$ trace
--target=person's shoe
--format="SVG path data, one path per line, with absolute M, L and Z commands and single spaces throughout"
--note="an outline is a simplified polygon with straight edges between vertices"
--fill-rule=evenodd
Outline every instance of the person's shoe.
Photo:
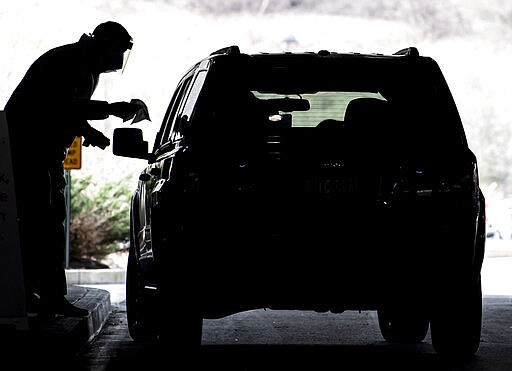
M 26 301 L 26 305 L 27 317 L 36 317 L 40 311 L 41 305 L 41 301 L 40 296 L 36 293 L 32 292 L 27 295 Z
M 61 315 L 67 317 L 85 317 L 89 315 L 89 311 L 87 309 L 79 308 L 71 303 L 64 297 L 57 302 L 54 307 L 54 310 L 57 315 Z
M 47 303 L 47 302 L 43 300 L 42 303 L 39 313 L 39 318 L 54 318 L 55 316 L 76 317 L 85 317 L 89 315 L 89 311 L 86 309 L 80 308 L 76 306 L 71 303 L 63 296 L 62 297 L 54 299 Z
M 56 318 L 56 313 L 46 308 L 41 308 L 37 314 L 37 317 L 36 317 L 40 322 L 45 323 L 51 321 Z

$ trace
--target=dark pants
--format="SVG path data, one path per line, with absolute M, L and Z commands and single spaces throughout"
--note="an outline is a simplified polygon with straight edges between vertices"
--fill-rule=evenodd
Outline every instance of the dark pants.
M 54 300 L 61 300 L 67 292 L 67 285 L 65 273 L 65 250 L 66 238 L 65 231 L 66 209 L 64 168 L 63 164 L 67 147 L 62 134 L 47 130 L 45 126 L 48 122 L 40 122 L 40 112 L 33 112 L 28 108 L 11 107 L 8 111 L 6 104 L 6 116 L 9 135 L 19 222 L 20 242 L 26 294 L 29 301 L 36 293 L 50 306 Z
M 41 296 L 41 299 L 50 302 L 57 298 L 61 297 L 67 293 L 67 286 L 65 272 L 65 227 L 66 209 L 65 190 L 66 182 L 64 175 L 63 163 L 59 160 L 33 164 L 37 159 L 24 166 L 18 161 L 14 168 L 15 184 L 20 224 L 21 246 L 26 291 L 28 295 L 35 293 Z

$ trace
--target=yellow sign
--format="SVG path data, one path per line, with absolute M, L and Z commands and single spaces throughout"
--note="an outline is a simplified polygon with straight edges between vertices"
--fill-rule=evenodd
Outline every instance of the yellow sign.
M 75 139 L 68 150 L 66 157 L 64 161 L 64 170 L 77 169 L 81 169 L 81 161 L 82 141 L 82 137 L 80 136 L 75 138 Z

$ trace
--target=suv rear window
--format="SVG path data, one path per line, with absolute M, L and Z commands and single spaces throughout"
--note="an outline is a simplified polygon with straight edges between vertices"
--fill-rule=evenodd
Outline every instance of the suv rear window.
M 461 151 L 467 144 L 460 117 L 442 74 L 433 60 L 413 61 L 409 64 L 397 63 L 396 59 L 375 62 L 369 59 L 356 65 L 349 61 L 327 58 L 316 65 L 306 57 L 287 61 L 285 56 L 275 60 L 258 58 L 219 60 L 212 64 L 202 92 L 195 109 L 198 117 L 192 117 L 191 126 L 196 126 L 193 132 L 210 140 L 221 135 L 226 137 L 258 127 L 268 129 L 318 128 L 322 127 L 337 128 L 358 127 L 358 134 L 368 137 L 369 145 L 376 140 L 397 152 L 403 151 L 410 155 L 442 157 Z
M 252 91 L 256 98 L 264 100 L 286 98 L 286 97 L 304 99 L 310 103 L 310 109 L 306 111 L 297 111 L 291 112 L 279 111 L 280 115 L 288 115 L 291 127 L 314 127 L 323 121 L 328 120 L 336 120 L 343 121 L 348 103 L 354 99 L 359 98 L 372 98 L 386 100 L 380 93 L 366 92 L 330 91 L 321 91 L 313 93 L 307 93 L 295 97 L 287 95 L 272 93 L 260 93 L 256 91 Z M 273 119 L 277 121 L 281 119 L 276 115 Z

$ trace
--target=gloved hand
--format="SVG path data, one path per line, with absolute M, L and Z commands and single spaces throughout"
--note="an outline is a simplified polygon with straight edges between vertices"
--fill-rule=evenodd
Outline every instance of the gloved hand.
M 91 127 L 84 135 L 84 141 L 83 145 L 87 147 L 87 146 L 91 145 L 103 149 L 110 145 L 110 139 L 104 135 L 104 134 L 97 130 Z
M 135 114 L 142 108 L 138 105 L 133 103 L 125 102 L 117 102 L 109 104 L 109 114 L 123 119 L 124 122 L 130 119 L 135 116 Z

